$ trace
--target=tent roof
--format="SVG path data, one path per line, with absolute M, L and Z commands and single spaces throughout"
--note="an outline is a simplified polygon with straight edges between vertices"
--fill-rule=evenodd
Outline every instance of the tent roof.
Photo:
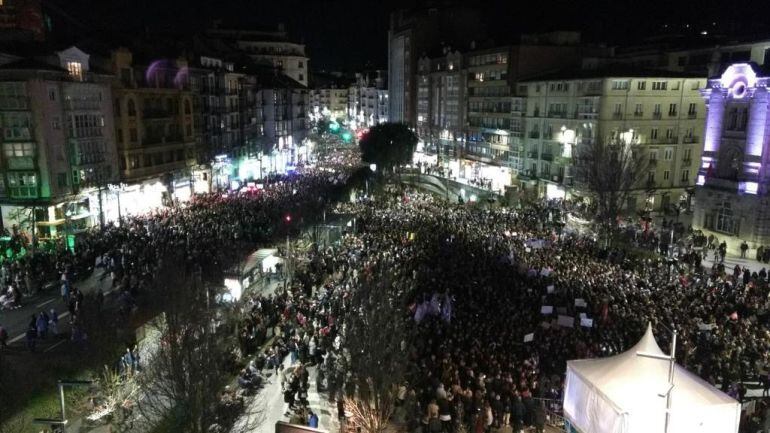
M 568 362 L 568 368 L 592 386 L 623 412 L 633 413 L 637 409 L 643 409 L 664 400 L 665 393 L 668 389 L 668 376 L 669 362 L 663 359 L 656 359 L 638 355 L 639 352 L 653 355 L 666 356 L 655 341 L 651 325 L 648 325 L 647 331 L 639 342 L 626 352 L 610 357 L 598 359 L 572 360 Z M 738 402 L 731 398 L 684 368 L 676 364 L 674 376 L 674 387 L 672 391 L 672 410 L 678 412 L 701 407 L 719 405 L 734 405 Z

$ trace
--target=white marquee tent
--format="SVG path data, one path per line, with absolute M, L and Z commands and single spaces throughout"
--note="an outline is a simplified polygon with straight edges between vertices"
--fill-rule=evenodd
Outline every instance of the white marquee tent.
M 627 351 L 613 357 L 569 361 L 567 366 L 564 413 L 574 428 L 583 433 L 665 433 L 666 393 L 669 389 L 668 376 L 670 361 L 637 355 L 641 353 L 665 356 L 655 341 L 650 325 L 639 343 Z M 738 433 L 741 407 L 739 403 L 681 366 L 676 365 L 671 393 L 671 415 L 668 433 Z

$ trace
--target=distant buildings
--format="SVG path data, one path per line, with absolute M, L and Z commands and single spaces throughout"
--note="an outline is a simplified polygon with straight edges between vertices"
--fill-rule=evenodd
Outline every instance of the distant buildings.
M 275 68 L 288 77 L 296 81 L 304 86 L 308 86 L 309 59 L 306 54 L 305 45 L 290 41 L 287 33 L 284 28 L 283 24 L 279 24 L 276 30 L 262 30 L 228 29 L 217 26 L 207 31 L 207 37 L 216 38 L 233 45 L 248 56 L 257 65 L 267 66 Z
M 179 42 L 185 49 L 158 49 L 138 43 L 131 49 L 105 46 L 90 54 L 74 46 L 59 51 L 36 41 L 33 33 L 14 31 L 13 39 L 0 48 L 0 118 L 3 130 L 0 164 L 0 205 L 4 229 L 18 228 L 43 239 L 68 234 L 73 242 L 78 232 L 93 225 L 120 221 L 122 217 L 139 213 L 215 189 L 238 188 L 272 173 L 284 173 L 308 158 L 305 143 L 309 105 L 307 83 L 307 60 L 303 45 L 287 42 L 285 32 L 248 32 L 219 30 L 200 39 Z M 0 19 L 19 20 L 8 7 L 1 7 Z M 157 56 L 156 52 L 178 52 L 176 57 Z M 346 113 L 347 95 L 343 96 L 340 112 Z M 24 0 L 6 0 L 20 6 Z
M 347 108 L 348 113 L 351 118 L 355 120 L 357 125 L 361 127 L 367 127 L 382 123 L 389 121 L 389 92 L 387 88 L 387 81 L 385 77 L 385 71 L 377 70 L 372 71 L 356 73 L 355 81 L 349 88 L 349 94 Z

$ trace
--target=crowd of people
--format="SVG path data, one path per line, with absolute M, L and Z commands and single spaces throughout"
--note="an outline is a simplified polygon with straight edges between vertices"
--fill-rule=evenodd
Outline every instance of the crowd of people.
M 278 365 L 282 355 L 295 353 L 299 362 L 320 363 L 325 388 L 332 398 L 352 392 L 344 363 L 346 300 L 360 282 L 357 277 L 383 261 L 399 272 L 395 284 L 412 331 L 403 355 L 416 366 L 399 392 L 399 417 L 417 431 L 456 431 L 460 425 L 480 433 L 508 423 L 516 430 L 528 425 L 541 429 L 548 409 L 560 406 L 566 360 L 614 355 L 637 343 L 648 323 L 652 323 L 661 347 L 666 350 L 672 325 L 679 331 L 678 362 L 741 401 L 746 393 L 743 383 L 766 376 L 770 345 L 767 327 L 770 288 L 766 274 L 738 272 L 717 264 L 707 270 L 681 262 L 674 267 L 662 259 L 636 259 L 628 252 L 604 248 L 592 238 L 573 234 L 564 225 L 562 204 L 542 201 L 520 209 L 484 208 L 446 204 L 430 196 L 412 192 L 345 205 L 340 211 L 357 217 L 358 234 L 346 236 L 340 246 L 308 257 L 317 285 L 298 286 L 270 301 L 274 319 L 283 327 L 264 364 Z M 418 322 L 413 318 L 419 305 L 434 301 L 438 292 L 452 299 L 451 318 L 443 314 L 427 315 Z M 559 324 L 558 315 L 572 317 L 572 324 Z M 581 326 L 578 316 L 591 319 L 590 326 Z M 543 305 L 554 307 L 543 315 Z M 323 354 L 320 360 L 310 352 Z

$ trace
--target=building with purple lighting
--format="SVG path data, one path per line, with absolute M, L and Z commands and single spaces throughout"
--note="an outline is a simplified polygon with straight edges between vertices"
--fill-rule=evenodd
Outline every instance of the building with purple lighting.
M 770 203 L 768 199 L 768 185 L 770 181 L 770 148 L 769 100 L 767 87 L 770 77 L 762 73 L 759 67 L 752 63 L 737 63 L 731 65 L 718 77 L 709 80 L 706 88 L 701 91 L 707 107 L 707 115 L 704 136 L 704 145 L 696 188 L 696 207 L 693 223 L 695 227 L 726 241 L 730 251 L 736 252 L 744 239 L 753 252 L 757 247 L 770 245 Z

